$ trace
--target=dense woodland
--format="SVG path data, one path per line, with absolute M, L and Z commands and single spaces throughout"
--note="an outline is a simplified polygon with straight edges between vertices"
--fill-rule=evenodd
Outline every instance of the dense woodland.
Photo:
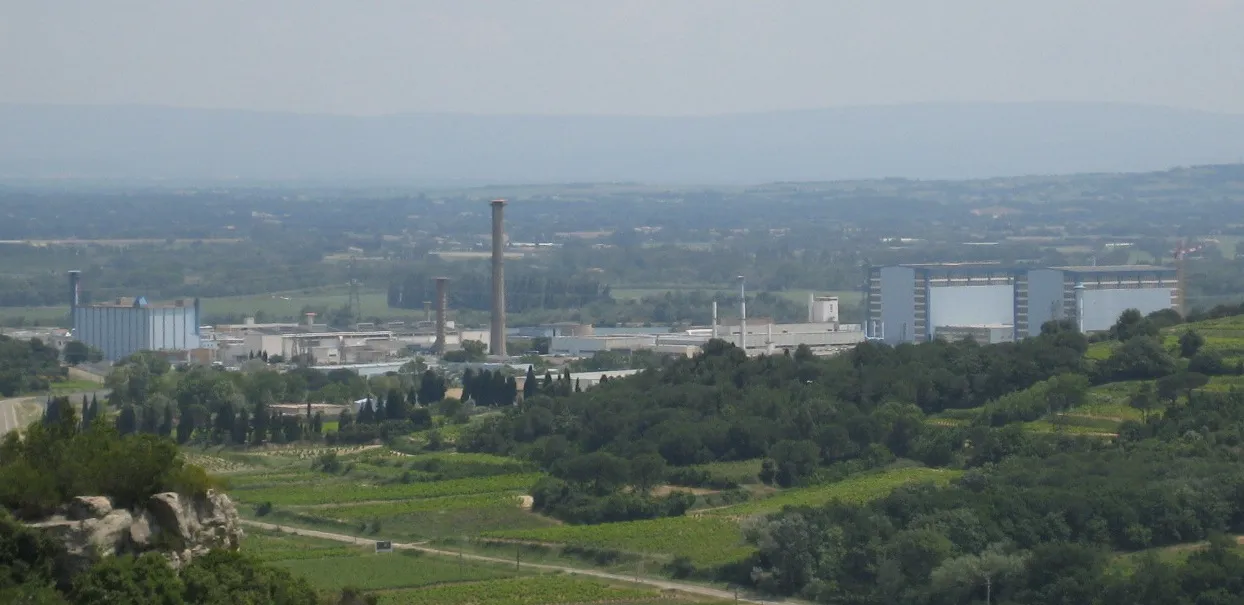
M 702 355 L 579 393 L 544 382 L 525 394 L 516 409 L 473 427 L 457 447 L 528 458 L 552 474 L 532 488 L 536 508 L 573 523 L 595 523 L 683 514 L 690 501 L 685 495 L 649 496 L 649 488 L 662 482 L 694 486 L 713 479 L 690 464 L 764 458 L 761 480 L 783 486 L 815 484 L 900 463 L 962 469 L 966 475 L 949 486 L 911 485 L 875 503 L 794 510 L 748 522 L 745 533 L 760 551 L 746 564 L 703 572 L 771 592 L 829 603 L 1237 603 L 1244 560 L 1223 533 L 1244 533 L 1244 481 L 1238 444 L 1244 431 L 1244 394 L 1200 391 L 1208 377 L 1193 368 L 1235 375 L 1235 364 L 1212 364 L 1195 329 L 1172 328 L 1180 335 L 1175 352 L 1158 343 L 1159 329 L 1180 320 L 1164 312 L 1147 317 L 1128 311 L 1108 334 L 1114 352 L 1098 362 L 1084 356 L 1090 342 L 1067 324 L 1048 323 L 1037 338 L 997 345 L 936 342 L 896 347 L 867 343 L 844 355 L 818 359 L 807 352 L 747 359 L 729 343 L 713 342 Z M 1146 422 L 1125 422 L 1117 439 L 1026 431 L 1018 424 L 1082 405 L 1090 386 L 1121 380 L 1152 380 L 1151 390 L 1140 389 L 1130 403 L 1146 413 Z M 1118 572 L 1117 554 L 1210 539 L 1211 546 L 1178 563 L 1152 554 L 1134 556 L 1135 571 Z M 947 427 L 927 421 L 931 413 L 978 408 L 969 423 Z

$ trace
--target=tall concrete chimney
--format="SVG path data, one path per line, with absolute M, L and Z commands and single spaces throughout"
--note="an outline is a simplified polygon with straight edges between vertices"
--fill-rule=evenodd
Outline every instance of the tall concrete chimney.
M 505 289 L 503 267 L 504 243 L 504 207 L 507 202 L 503 199 L 497 199 L 490 202 L 492 210 L 492 310 L 490 340 L 490 349 L 492 354 L 498 356 L 506 356 L 505 327 Z
M 75 328 L 76 320 L 76 310 L 80 303 L 80 278 L 81 272 L 77 270 L 68 271 L 70 313 L 69 317 L 71 334 Z
M 435 277 L 436 291 L 436 335 L 434 345 L 434 350 L 437 355 L 444 355 L 446 348 L 447 299 L 447 285 L 450 278 L 444 277 Z
M 712 328 L 711 339 L 718 339 L 718 310 L 717 301 L 714 300 L 712 303 Z

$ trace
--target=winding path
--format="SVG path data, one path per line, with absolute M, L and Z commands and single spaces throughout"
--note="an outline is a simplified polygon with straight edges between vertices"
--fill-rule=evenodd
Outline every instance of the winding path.
M 671 590 L 726 601 L 734 601 L 736 597 L 735 592 L 703 586 L 651 578 L 631 576 L 597 570 L 545 564 L 525 563 L 524 567 L 549 572 L 561 572 L 569 574 L 594 577 L 608 580 L 642 584 L 665 590 Z M 359 545 L 374 545 L 376 540 L 341 534 L 241 519 L 242 524 L 263 529 Z M 421 544 L 393 542 L 393 548 L 415 550 L 434 555 L 450 557 L 461 557 L 468 560 L 492 563 L 513 564 L 513 560 L 474 554 L 461 553 L 433 548 Z M 767 605 L 774 605 L 778 603 L 795 603 L 791 601 L 767 601 L 738 594 L 737 602 Z

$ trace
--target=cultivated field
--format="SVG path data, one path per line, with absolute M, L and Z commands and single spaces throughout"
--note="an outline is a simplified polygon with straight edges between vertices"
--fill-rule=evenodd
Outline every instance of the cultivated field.
M 585 526 L 561 526 L 519 531 L 507 530 L 484 533 L 484 538 L 530 542 L 614 551 L 660 558 L 686 557 L 697 567 L 709 568 L 741 561 L 754 551 L 743 539 L 740 523 L 748 517 L 775 512 L 787 506 L 818 506 L 835 500 L 860 503 L 883 497 L 899 486 L 925 481 L 943 484 L 958 476 L 959 472 L 922 468 L 899 468 L 825 485 L 781 491 L 772 496 L 737 505 L 694 512 L 689 516 Z

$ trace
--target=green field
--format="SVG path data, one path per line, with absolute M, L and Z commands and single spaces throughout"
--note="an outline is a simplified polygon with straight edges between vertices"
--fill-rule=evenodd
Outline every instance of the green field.
M 691 468 L 706 471 L 716 478 L 732 481 L 741 485 L 756 484 L 760 482 L 758 477 L 762 463 L 762 459 L 755 459 L 742 461 L 722 462 L 698 465 Z
M 324 559 L 365 554 L 373 551 L 364 547 L 344 545 L 339 542 L 318 539 L 289 533 L 251 528 L 247 528 L 242 544 L 242 551 L 261 560 L 273 562 L 308 559 Z
M 655 588 L 619 584 L 561 574 L 533 574 L 525 568 L 516 569 L 512 565 L 465 560 L 410 551 L 375 553 L 372 547 L 351 546 L 299 535 L 261 529 L 248 530 L 242 546 L 244 552 L 303 577 L 316 588 L 330 595 L 348 587 L 376 593 L 383 603 L 441 605 L 471 604 L 524 605 L 547 605 L 561 603 L 593 603 L 661 605 L 687 604 L 697 602 L 686 597 L 668 598 Z
M 753 550 L 743 540 L 738 524 L 735 520 L 716 516 L 674 517 L 596 525 L 560 526 L 531 530 L 506 530 L 483 533 L 483 537 L 566 545 L 664 557 L 685 556 L 698 566 L 715 566 L 735 562 L 746 558 Z
M 785 506 L 816 506 L 834 500 L 859 503 L 885 496 L 901 485 L 927 480 L 942 484 L 948 483 L 959 472 L 922 468 L 901 468 L 871 475 L 866 475 L 827 485 L 783 491 L 771 497 L 724 508 L 707 510 L 696 516 L 665 518 L 586 526 L 560 526 L 534 530 L 485 532 L 484 537 L 564 545 L 662 557 L 686 556 L 698 567 L 714 567 L 739 561 L 750 555 L 752 548 L 743 541 L 739 523 L 742 518 L 781 510 Z
M 305 576 L 316 588 L 330 590 L 354 587 L 369 590 L 408 588 L 511 577 L 515 575 L 512 568 L 503 569 L 498 566 L 468 565 L 443 557 L 423 555 L 414 550 L 378 554 L 374 552 L 327 558 L 305 558 L 282 561 L 278 563 L 297 575 Z
M 764 514 L 779 511 L 786 507 L 819 506 L 834 501 L 857 504 L 871 501 L 886 496 L 895 489 L 904 485 L 927 481 L 940 485 L 946 485 L 953 479 L 961 475 L 961 471 L 912 467 L 895 469 L 883 472 L 856 476 L 831 484 L 781 491 L 770 497 L 705 512 L 708 515 L 732 516 Z
M 661 595 L 656 589 L 628 588 L 613 586 L 600 581 L 557 575 L 548 575 L 435 586 L 417 590 L 406 590 L 382 593 L 380 602 L 387 605 L 541 605 L 555 603 L 567 603 L 580 604 L 650 599 Z
M 308 505 L 440 497 L 514 491 L 526 491 L 540 478 L 540 474 L 529 473 L 525 474 L 480 477 L 435 482 L 400 484 L 374 484 L 346 481 L 334 481 L 326 476 L 324 481 L 311 484 L 299 484 L 253 489 L 236 489 L 233 493 L 239 500 L 252 503 L 270 502 L 275 505 Z
M 520 509 L 519 496 L 502 493 L 489 493 L 487 494 L 404 500 L 389 502 L 319 508 L 315 509 L 316 514 L 326 518 L 343 519 L 365 519 L 432 512 L 437 513 L 467 509 L 486 509 L 491 508 Z

